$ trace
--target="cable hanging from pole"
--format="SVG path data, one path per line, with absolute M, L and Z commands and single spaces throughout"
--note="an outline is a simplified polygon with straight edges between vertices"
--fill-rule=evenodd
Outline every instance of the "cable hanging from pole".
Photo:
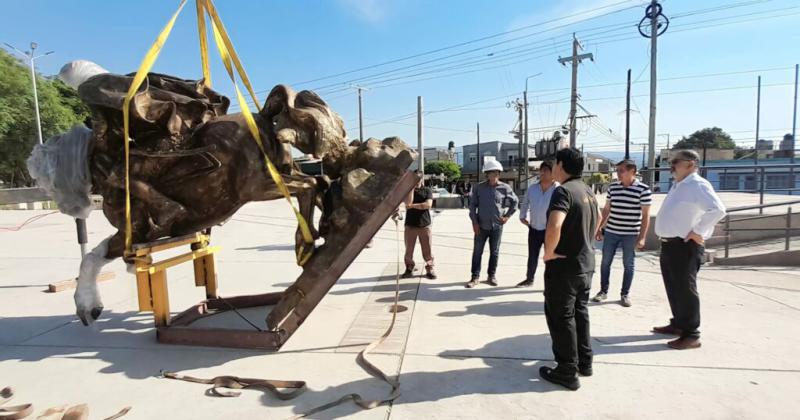
M 654 19 L 663 18 L 663 22 L 659 19 L 657 25 L 656 37 L 660 36 L 665 33 L 669 25 L 669 19 L 662 12 L 663 9 L 660 3 L 656 2 L 650 5 L 646 8 L 645 15 L 640 21 L 638 25 L 638 30 L 641 35 L 646 38 L 651 38 L 653 33 L 647 33 L 644 28 L 650 28 L 652 20 Z

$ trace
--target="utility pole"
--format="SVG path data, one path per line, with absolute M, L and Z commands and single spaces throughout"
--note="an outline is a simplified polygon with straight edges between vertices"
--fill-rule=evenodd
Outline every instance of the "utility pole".
M 33 92 L 35 116 L 38 143 L 43 144 L 38 98 L 35 69 L 35 60 L 42 57 L 52 54 L 55 51 L 50 51 L 38 56 L 34 55 L 36 48 L 38 48 L 38 44 L 34 42 L 30 42 L 30 51 L 23 52 L 7 43 L 4 44 L 26 59 L 30 67 Z
M 527 185 L 530 178 L 529 169 L 529 150 L 528 133 L 529 129 L 528 106 L 527 94 L 528 90 L 528 80 L 534 77 L 538 76 L 542 74 L 541 72 L 537 73 L 537 74 L 526 77 L 525 82 L 525 89 L 523 93 L 523 100 L 525 113 L 524 118 L 524 161 L 525 159 L 524 170 L 525 181 Z
M 790 157 L 790 163 L 795 164 L 796 135 L 797 112 L 798 94 L 798 69 L 800 65 L 796 64 L 795 69 L 794 99 L 793 115 L 792 130 L 792 139 Z
M 479 184 L 481 180 L 482 160 L 480 146 L 480 123 L 478 122 L 476 123 L 477 129 L 476 128 L 477 138 L 477 161 L 476 165 L 477 169 L 477 178 Z
M 524 103 L 517 98 L 515 101 L 506 103 L 508 108 L 513 106 L 518 113 L 518 121 L 516 133 L 513 131 L 509 132 L 516 135 L 515 136 L 518 140 L 518 155 L 516 164 L 517 168 L 517 189 L 522 189 L 522 174 L 523 168 L 520 164 L 523 156 L 523 130 L 524 132 L 523 117 Z
M 422 96 L 417 96 L 417 110 L 418 116 L 417 120 L 418 124 L 417 128 L 418 144 L 418 154 L 419 170 L 424 180 L 424 158 L 423 135 L 423 101 Z
M 757 166 L 758 163 L 759 141 L 760 117 L 760 104 L 761 82 L 761 76 L 758 76 L 757 99 L 757 109 L 756 122 L 755 145 L 755 153 L 754 162 Z
M 356 85 L 351 85 L 351 87 L 357 90 L 358 94 L 358 108 L 359 130 L 359 140 L 363 143 L 364 139 L 363 130 L 363 124 L 362 101 L 362 90 L 369 90 L 364 87 Z
M 593 61 L 593 55 L 590 53 L 578 54 L 578 51 L 581 46 L 573 32 L 573 47 L 572 56 L 563 58 L 559 56 L 558 62 L 565 66 L 567 62 L 571 62 L 572 68 L 571 101 L 571 105 L 569 117 L 570 121 L 569 132 L 570 130 L 570 147 L 576 147 L 576 121 L 575 117 L 577 112 L 577 85 L 578 65 L 582 60 L 587 58 Z
M 651 59 L 650 66 L 650 107 L 648 139 L 649 148 L 648 167 L 653 167 L 655 163 L 656 112 L 657 70 L 657 38 L 665 32 L 669 25 L 669 19 L 662 14 L 662 7 L 657 0 L 651 0 L 651 4 L 647 7 L 645 15 L 639 23 L 638 28 L 640 33 L 643 37 L 650 38 L 651 48 L 650 55 Z M 647 178 L 648 183 L 652 183 L 652 177 Z M 663 19 L 664 24 L 659 23 L 660 18 Z M 644 29 L 649 26 L 649 33 Z M 645 22 L 649 18 L 649 25 Z
M 625 160 L 630 159 L 630 111 L 631 89 L 631 69 L 628 69 L 627 74 L 627 83 L 626 106 L 626 120 L 625 143 Z
M 647 144 L 642 144 L 643 149 L 642 154 L 642 167 L 646 166 L 645 165 L 645 160 L 646 150 Z

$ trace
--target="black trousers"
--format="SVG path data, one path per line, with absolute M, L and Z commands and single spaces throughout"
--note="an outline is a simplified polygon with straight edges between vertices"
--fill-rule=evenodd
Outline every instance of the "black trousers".
M 533 281 L 538 264 L 539 254 L 544 242 L 545 234 L 545 230 L 537 230 L 530 227 L 528 229 L 528 253 L 526 279 L 528 281 Z
M 699 337 L 700 333 L 698 329 L 700 325 L 700 304 L 696 281 L 698 271 L 701 265 L 704 252 L 704 247 L 693 241 L 685 242 L 680 237 L 661 242 L 660 267 L 672 315 L 670 324 L 682 331 L 682 337 Z
M 568 375 L 575 374 L 579 366 L 591 366 L 593 354 L 591 344 L 589 315 L 587 306 L 593 273 L 573 273 L 574 263 L 564 258 L 545 262 L 545 287 L 544 291 L 546 320 L 552 341 L 552 348 L 555 360 L 558 364 L 557 370 Z

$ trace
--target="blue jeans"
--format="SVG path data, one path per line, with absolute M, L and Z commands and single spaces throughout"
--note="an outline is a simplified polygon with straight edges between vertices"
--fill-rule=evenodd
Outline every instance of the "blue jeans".
M 545 230 L 538 230 L 528 227 L 528 253 L 527 266 L 526 281 L 533 281 L 538 264 L 539 254 L 544 242 L 545 234 Z
M 623 250 L 623 265 L 624 269 L 621 295 L 628 295 L 632 283 L 634 272 L 635 250 L 638 235 L 620 235 L 606 231 L 604 234 L 603 241 L 601 271 L 601 292 L 608 293 L 609 286 L 610 268 L 618 247 L 621 245 Z
M 498 263 L 500 242 L 502 234 L 502 227 L 489 230 L 480 229 L 479 233 L 474 236 L 474 245 L 472 259 L 471 274 L 473 278 L 479 277 L 481 269 L 481 260 L 487 238 L 490 245 L 490 254 L 488 272 L 489 277 L 495 276 Z

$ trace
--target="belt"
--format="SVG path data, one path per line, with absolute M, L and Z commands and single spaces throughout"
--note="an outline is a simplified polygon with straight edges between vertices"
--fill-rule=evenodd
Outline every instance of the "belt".
M 684 238 L 676 237 L 672 237 L 666 238 L 662 237 L 660 238 L 659 238 L 661 242 L 665 243 L 674 242 L 683 242 L 685 241 Z

